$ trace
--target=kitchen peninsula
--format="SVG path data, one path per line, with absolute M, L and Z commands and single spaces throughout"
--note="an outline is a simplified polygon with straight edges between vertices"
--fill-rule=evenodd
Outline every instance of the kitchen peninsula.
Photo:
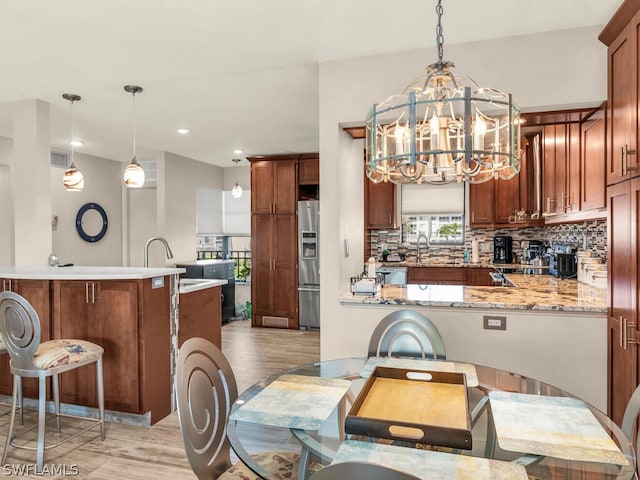
M 171 268 L 88 267 L 79 266 L 57 267 L 17 266 L 13 267 L 0 267 L 0 275 L 3 290 L 11 290 L 25 297 L 34 307 L 40 319 L 42 340 L 69 338 L 87 339 L 104 347 L 103 363 L 105 391 L 105 408 L 116 418 L 122 414 L 129 414 L 129 421 L 153 425 L 171 412 L 171 378 L 173 366 L 171 354 L 171 347 L 176 328 L 178 297 L 178 276 L 185 269 Z M 60 398 L 63 403 L 92 407 L 96 407 L 94 371 L 91 366 L 85 366 L 60 376 Z M 0 364 L 0 394 L 11 395 L 11 380 L 7 356 Z M 37 381 L 26 379 L 23 385 L 25 397 L 37 397 Z
M 415 309 L 427 316 L 437 327 L 445 343 L 447 359 L 469 362 L 520 373 L 560 388 L 583 398 L 600 410 L 607 412 L 607 290 L 581 284 L 572 279 L 561 279 L 548 275 L 505 274 L 510 286 L 421 285 L 383 286 L 379 295 L 355 295 L 346 291 L 339 296 L 339 303 L 345 314 L 341 317 L 344 348 L 366 354 L 368 338 L 379 321 L 393 311 L 406 308 Z

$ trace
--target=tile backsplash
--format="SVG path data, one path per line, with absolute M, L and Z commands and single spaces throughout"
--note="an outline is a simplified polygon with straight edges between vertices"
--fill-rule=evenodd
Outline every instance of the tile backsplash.
M 422 260 L 427 260 L 434 263 L 456 261 L 462 261 L 465 247 L 471 253 L 471 243 L 474 237 L 480 242 L 479 255 L 481 262 L 490 262 L 493 258 L 493 236 L 498 235 L 510 235 L 513 240 L 513 249 L 514 261 L 519 260 L 523 253 L 520 241 L 527 240 L 538 240 L 547 245 L 562 244 L 576 245 L 579 250 L 590 250 L 593 257 L 597 256 L 606 260 L 607 248 L 607 223 L 605 219 L 572 224 L 565 224 L 539 227 L 492 229 L 465 228 L 465 245 L 431 245 L 423 249 Z M 376 258 L 381 259 L 384 246 L 391 253 L 401 253 L 405 255 L 406 260 L 416 260 L 417 250 L 415 243 L 403 243 L 402 229 L 395 230 L 372 230 L 371 235 L 371 251 Z

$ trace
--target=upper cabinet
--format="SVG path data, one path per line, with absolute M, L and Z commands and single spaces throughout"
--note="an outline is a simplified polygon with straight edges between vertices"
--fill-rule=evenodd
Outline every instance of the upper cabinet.
M 319 154 L 303 154 L 299 160 L 299 176 L 298 180 L 300 185 L 316 185 L 320 183 L 319 180 L 320 175 L 319 170 Z
M 581 127 L 582 151 L 580 168 L 582 173 L 580 177 L 580 206 L 581 210 L 601 209 L 606 207 L 606 196 L 605 179 L 606 163 L 604 159 L 606 155 L 606 105 L 603 105 L 592 115 L 582 122 Z
M 374 183 L 369 180 L 365 175 L 364 197 L 365 217 L 365 229 L 393 229 L 398 228 L 398 207 L 399 209 L 398 193 L 399 187 L 390 182 Z
M 281 157 L 272 157 L 268 160 L 259 160 L 255 161 L 250 159 L 252 171 L 251 178 L 251 189 L 252 193 L 251 204 L 252 214 L 289 213 L 296 213 L 297 203 L 297 179 L 296 174 L 297 160 L 289 159 L 287 155 Z
M 640 14 L 636 14 L 629 23 L 608 46 L 608 92 L 609 106 L 608 110 L 609 142 L 607 168 L 606 176 L 608 185 L 614 184 L 620 181 L 640 175 L 637 150 L 638 116 L 638 95 L 637 91 L 640 80 L 638 73 L 638 60 L 640 53 L 637 43 L 640 37 L 638 31 L 640 27 Z

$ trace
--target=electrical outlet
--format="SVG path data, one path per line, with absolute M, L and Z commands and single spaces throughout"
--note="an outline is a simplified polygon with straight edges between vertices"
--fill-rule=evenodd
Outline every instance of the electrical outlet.
M 488 253 L 492 251 L 492 248 L 493 246 L 491 242 L 481 242 L 480 245 L 480 251 L 484 253 Z
M 502 330 L 506 330 L 506 317 L 502 316 L 488 316 L 486 314 L 483 318 L 483 328 L 485 329 Z

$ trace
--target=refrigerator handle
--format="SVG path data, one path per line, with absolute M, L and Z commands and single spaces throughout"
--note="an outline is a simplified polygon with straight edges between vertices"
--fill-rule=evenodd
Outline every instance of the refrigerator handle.
M 298 291 L 302 291 L 319 292 L 320 290 L 320 288 L 318 287 L 298 287 Z
M 348 239 L 344 239 L 344 254 L 345 258 L 349 257 L 349 241 Z

